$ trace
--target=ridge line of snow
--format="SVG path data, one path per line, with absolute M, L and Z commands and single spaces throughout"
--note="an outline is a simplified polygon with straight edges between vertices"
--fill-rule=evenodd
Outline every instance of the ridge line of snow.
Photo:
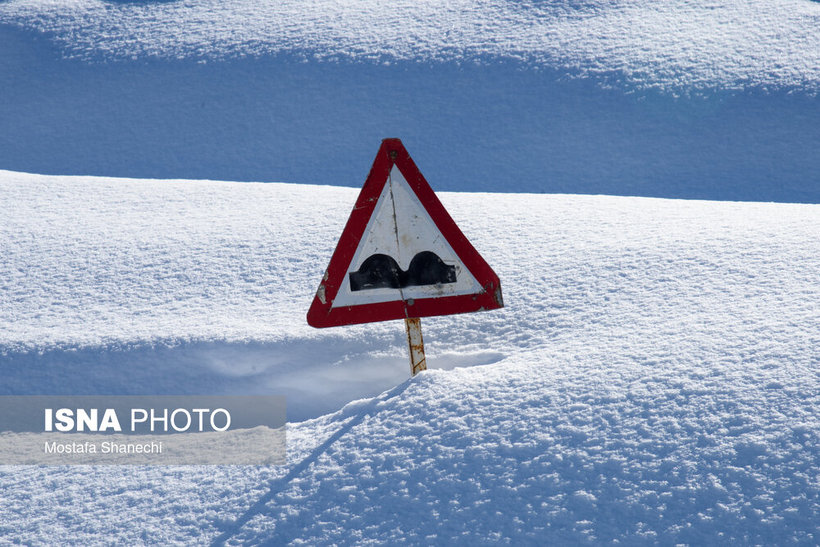
M 246 56 L 286 55 L 306 60 L 390 63 L 398 61 L 436 62 L 498 62 L 506 59 L 534 67 L 549 66 L 580 76 L 613 77 L 641 88 L 656 88 L 680 92 L 691 89 L 768 87 L 818 92 L 820 81 L 820 4 L 806 0 L 785 0 L 775 3 L 753 0 L 716 3 L 712 0 L 690 0 L 686 2 L 604 0 L 533 2 L 451 0 L 445 3 L 402 0 L 383 5 L 377 2 L 340 3 L 331 0 L 274 2 L 264 5 L 248 0 L 188 2 L 128 3 L 14 0 L 0 4 L 0 23 L 45 34 L 57 42 L 67 56 L 86 60 L 155 58 L 215 60 Z

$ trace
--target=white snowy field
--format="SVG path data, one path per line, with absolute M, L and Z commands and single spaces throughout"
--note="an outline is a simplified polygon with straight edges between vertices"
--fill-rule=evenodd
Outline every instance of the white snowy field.
M 820 8 L 814 0 L 751 0 L 735 1 L 689 0 L 671 3 L 658 0 L 497 0 L 395 1 L 388 4 L 373 1 L 291 0 L 261 4 L 252 0 L 204 0 L 197 3 L 161 0 L 103 1 L 8 0 L 0 6 L 0 22 L 49 35 L 70 57 L 85 59 L 183 58 L 214 59 L 292 54 L 307 60 L 357 60 L 385 62 L 428 60 L 446 62 L 517 60 L 532 65 L 560 67 L 586 75 L 613 76 L 639 86 L 678 90 L 759 86 L 820 90 L 820 36 L 816 31 Z
M 81 467 L 0 466 L 0 543 L 65 544 L 324 544 L 409 542 L 416 544 L 820 544 L 820 145 L 820 2 L 813 0 L 532 0 L 362 1 L 314 0 L 4 0 L 0 13 L 0 394 L 281 394 L 288 400 L 287 466 Z M 422 320 L 430 370 L 411 379 L 402 322 L 314 330 L 305 323 L 306 312 L 381 138 L 400 137 L 456 221 L 502 280 L 504 310 Z
M 251 0 L 8 0 L 0 3 L 0 168 L 33 173 L 316 183 L 357 187 L 372 158 L 374 141 L 396 135 L 444 176 L 440 190 L 467 191 L 597 194 L 699 199 L 820 203 L 820 2 L 813 0 L 685 0 L 520 0 L 377 1 L 297 0 L 258 2 Z
M 820 532 L 820 205 L 694 201 L 571 195 L 440 193 L 443 204 L 501 278 L 506 307 L 499 311 L 422 320 L 431 369 L 410 380 L 401 321 L 314 331 L 303 318 L 357 193 L 354 189 L 324 186 L 43 176 L 0 171 L 0 390 L 3 394 L 272 393 L 289 396 L 288 463 L 287 467 L 1 467 L 0 539 L 37 543 L 344 543 L 354 541 L 434 543 L 818 544 Z M 435 190 L 440 176 L 409 148 Z

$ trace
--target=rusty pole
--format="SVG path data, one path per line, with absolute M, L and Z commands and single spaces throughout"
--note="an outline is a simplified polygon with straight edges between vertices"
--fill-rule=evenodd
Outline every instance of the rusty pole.
M 411 370 L 412 377 L 419 372 L 427 369 L 420 323 L 420 318 L 405 318 L 405 322 L 407 333 L 409 347 Z

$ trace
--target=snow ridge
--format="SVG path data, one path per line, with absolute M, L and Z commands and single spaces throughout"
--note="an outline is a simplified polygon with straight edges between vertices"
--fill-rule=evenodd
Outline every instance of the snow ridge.
M 688 201 L 600 196 L 440 193 L 444 206 L 502 279 L 506 307 L 499 311 L 424 319 L 429 370 L 410 380 L 401 321 L 316 331 L 302 319 L 356 194 L 354 189 L 298 185 L 37 176 L 0 171 L 0 325 L 0 393 L 172 393 L 285 394 L 291 422 L 288 428 L 288 466 L 275 467 L 0 466 L 0 538 L 21 543 L 198 544 L 216 539 L 254 544 L 376 542 L 431 543 L 816 544 L 820 538 L 820 376 L 818 372 L 820 272 L 820 205 Z
M 665 2 L 661 0 L 627 2 L 620 0 L 485 1 L 453 0 L 442 2 L 409 0 L 352 2 L 291 0 L 265 3 L 243 0 L 115 2 L 95 1 L 14 0 L 0 4 L 0 22 L 45 33 L 61 45 L 66 56 L 87 59 L 190 58 L 206 61 L 241 56 L 291 55 L 306 60 L 390 63 L 398 61 L 491 63 L 507 60 L 528 65 L 558 68 L 574 75 L 589 75 L 627 82 L 632 86 L 667 90 L 773 88 L 806 90 L 814 94 L 820 87 L 820 4 L 809 0 L 785 0 L 775 3 L 759 0 Z

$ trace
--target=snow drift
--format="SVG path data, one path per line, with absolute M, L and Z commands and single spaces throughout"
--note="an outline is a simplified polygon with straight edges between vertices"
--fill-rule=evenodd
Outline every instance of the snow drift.
M 125 544 L 410 542 L 433 543 L 817 544 L 820 539 L 820 314 L 820 205 L 820 34 L 820 2 L 601 0 L 395 2 L 112 0 L 11 0 L 0 3 L 0 285 L 0 394 L 282 394 L 288 397 L 288 465 L 283 467 L 0 467 L 0 542 Z M 402 324 L 393 322 L 317 331 L 306 326 L 304 314 L 381 138 L 400 136 L 462 230 L 501 277 L 507 308 L 496 312 L 424 319 L 429 370 L 410 380 Z
M 584 193 L 731 200 L 820 203 L 820 111 L 817 94 L 820 83 L 819 4 L 810 0 L 725 2 L 697 1 L 403 2 L 224 2 L 54 2 L 14 0 L 0 4 L 0 162 L 1 168 L 39 173 L 294 182 L 359 187 L 376 145 L 384 137 L 397 136 L 441 173 L 440 190 Z
M 612 76 L 645 87 L 684 90 L 724 87 L 739 89 L 756 86 L 817 90 L 820 80 L 820 36 L 815 32 L 820 19 L 820 6 L 810 0 L 784 0 L 775 4 L 761 0 L 722 2 L 699 0 L 672 3 L 655 0 L 565 0 L 495 1 L 451 0 L 443 2 L 400 0 L 388 3 L 293 0 L 261 4 L 249 0 L 161 1 L 87 1 L 14 0 L 3 3 L 0 14 L 4 22 L 50 35 L 70 57 L 85 59 L 180 58 L 215 59 L 286 54 L 313 60 L 358 60 L 370 62 L 420 61 L 456 62 L 515 60 L 533 66 L 556 67 L 586 75 Z
M 431 370 L 409 381 L 401 322 L 323 330 L 309 329 L 303 316 L 355 197 L 353 189 L 296 185 L 48 177 L 2 172 L 0 178 L 2 260 L 0 366 L 3 393 L 286 393 L 292 420 L 321 415 L 359 398 L 339 411 L 288 427 L 288 467 L 120 468 L 1 467 L 0 534 L 17 541 L 225 542 L 333 541 L 500 542 L 753 543 L 814 544 L 820 531 L 818 326 L 820 209 L 815 205 L 707 202 L 590 196 L 441 193 L 442 203 L 502 279 L 507 307 L 500 311 L 423 320 Z M 439 175 L 417 160 L 434 188 Z

